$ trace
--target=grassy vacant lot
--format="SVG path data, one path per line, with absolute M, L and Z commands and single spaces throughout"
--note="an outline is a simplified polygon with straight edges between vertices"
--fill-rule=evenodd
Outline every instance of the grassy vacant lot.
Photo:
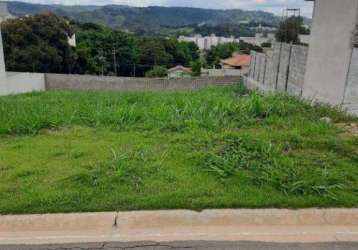
M 334 124 L 356 122 L 351 118 L 331 108 L 320 106 L 313 107 L 298 99 L 282 95 L 263 96 L 248 92 L 241 86 L 222 88 L 211 88 L 193 92 L 159 93 L 66 92 L 59 91 L 4 97 L 0 97 L 0 214 L 145 209 L 171 209 L 178 208 L 201 209 L 205 208 L 276 207 L 358 207 L 358 138 L 337 128 Z M 323 123 L 319 118 L 328 116 L 334 120 L 332 124 Z

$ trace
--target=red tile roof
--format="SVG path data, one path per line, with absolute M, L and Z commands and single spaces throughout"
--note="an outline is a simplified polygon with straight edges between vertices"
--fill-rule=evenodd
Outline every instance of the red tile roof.
M 251 56 L 249 55 L 236 55 L 232 57 L 221 61 L 223 64 L 235 67 L 242 66 L 249 66 L 251 61 Z

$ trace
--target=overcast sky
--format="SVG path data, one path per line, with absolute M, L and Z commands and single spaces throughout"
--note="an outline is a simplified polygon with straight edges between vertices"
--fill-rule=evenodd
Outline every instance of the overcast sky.
M 301 8 L 303 15 L 311 17 L 312 9 L 312 3 L 301 0 L 21 0 L 23 1 L 35 3 L 42 3 L 46 4 L 51 3 L 71 5 L 77 4 L 88 5 L 122 4 L 126 5 L 139 6 L 177 6 L 194 7 L 218 9 L 227 9 L 240 8 L 250 10 L 262 10 L 272 12 L 280 16 L 284 7 L 297 8 Z

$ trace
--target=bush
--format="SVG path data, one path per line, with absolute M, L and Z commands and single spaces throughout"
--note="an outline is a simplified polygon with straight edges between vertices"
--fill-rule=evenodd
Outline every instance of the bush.
M 157 77 L 166 77 L 168 76 L 168 72 L 167 68 L 166 68 L 163 66 L 153 66 L 155 67 L 151 70 L 147 72 L 146 72 L 145 76 L 148 77 L 154 78 Z
M 192 70 L 192 75 L 197 77 L 200 76 L 201 76 L 202 63 L 198 60 L 193 62 L 192 62 L 191 66 Z

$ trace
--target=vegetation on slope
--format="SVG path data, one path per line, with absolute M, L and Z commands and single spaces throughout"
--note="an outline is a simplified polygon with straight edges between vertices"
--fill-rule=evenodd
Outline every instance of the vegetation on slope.
M 225 23 L 236 24 L 242 21 L 250 21 L 258 23 L 265 23 L 275 25 L 279 24 L 280 18 L 271 13 L 260 11 L 247 11 L 238 9 L 230 10 L 215 10 L 194 8 L 172 7 L 171 8 L 154 6 L 145 8 L 139 7 L 134 7 L 119 5 L 95 6 L 74 6 L 52 5 L 46 5 L 15 2 L 9 2 L 9 11 L 15 15 L 21 16 L 38 14 L 49 11 L 58 15 L 65 16 L 77 21 L 84 22 L 93 22 L 106 25 L 115 28 L 122 28 L 134 30 L 141 29 L 145 30 L 155 27 L 166 26 L 175 27 L 187 25 L 206 23 L 212 25 L 227 24 Z
M 169 39 L 161 37 L 140 37 L 93 23 L 82 24 L 70 23 L 63 18 L 52 14 L 43 14 L 17 19 L 12 19 L 2 23 L 2 29 L 4 41 L 4 48 L 7 71 L 64 73 L 83 74 L 98 74 L 128 76 L 143 76 L 155 66 L 163 66 L 167 68 L 179 65 L 190 66 L 191 62 L 199 58 L 198 47 L 192 42 L 180 42 L 174 38 Z M 74 33 L 76 34 L 77 48 L 71 47 L 68 43 L 68 38 Z

